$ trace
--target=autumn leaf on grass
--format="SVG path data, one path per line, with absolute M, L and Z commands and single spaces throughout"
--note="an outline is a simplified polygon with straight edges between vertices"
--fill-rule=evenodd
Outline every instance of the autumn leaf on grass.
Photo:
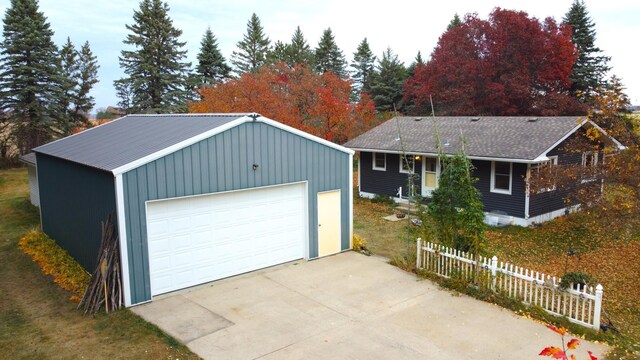
M 547 325 L 548 328 L 557 333 L 563 336 L 566 334 L 567 330 L 566 328 L 562 327 L 559 328 L 552 325 Z
M 572 350 L 576 348 L 579 344 L 579 340 L 575 338 L 572 338 L 567 344 L 567 348 Z
M 544 349 L 538 354 L 541 356 L 549 356 L 554 358 L 555 359 L 567 359 L 565 352 L 561 349 L 556 347 L 548 347 Z

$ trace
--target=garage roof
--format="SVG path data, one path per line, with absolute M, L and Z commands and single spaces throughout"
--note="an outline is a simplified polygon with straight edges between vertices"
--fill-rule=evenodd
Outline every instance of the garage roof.
M 49 155 L 118 174 L 122 173 L 148 162 L 243 123 L 251 121 L 263 122 L 307 138 L 352 155 L 353 151 L 325 140 L 253 113 L 235 113 L 233 114 L 166 114 L 128 115 L 110 122 L 35 148 L 33 152 Z
M 200 134 L 208 132 L 231 122 L 246 117 L 250 114 L 231 114 L 175 115 L 130 115 L 33 149 L 35 152 L 50 155 L 104 170 L 112 171 L 120 167 L 192 138 Z

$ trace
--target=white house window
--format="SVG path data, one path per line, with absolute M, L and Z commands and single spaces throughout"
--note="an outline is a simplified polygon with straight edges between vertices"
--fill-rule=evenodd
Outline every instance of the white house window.
M 414 173 L 415 165 L 415 159 L 413 155 L 400 155 L 400 170 L 399 168 L 400 173 L 410 173 L 410 174 Z
M 555 180 L 557 167 L 558 163 L 558 156 L 548 156 L 549 160 L 542 162 L 531 167 L 531 172 L 534 177 L 539 184 L 538 188 L 538 192 L 554 191 L 556 188 Z
M 589 152 L 584 152 L 582 155 L 582 166 L 584 167 L 588 167 L 592 168 L 597 166 L 598 160 L 598 154 L 597 152 L 587 151 Z
M 373 153 L 373 170 L 386 171 L 386 153 Z
M 597 166 L 598 160 L 598 152 L 588 151 L 582 154 L 582 165 L 583 169 L 582 174 L 582 181 L 584 182 L 591 181 L 595 179 L 595 171 Z
M 503 162 L 493 161 L 491 169 L 491 192 L 506 194 L 511 194 L 512 188 L 512 163 L 507 162 Z

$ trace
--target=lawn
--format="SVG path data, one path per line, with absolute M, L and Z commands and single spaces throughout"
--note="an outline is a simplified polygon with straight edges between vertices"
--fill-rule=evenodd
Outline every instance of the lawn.
M 640 226 L 636 220 L 632 223 L 626 222 L 606 223 L 596 220 L 594 216 L 583 213 L 577 213 L 551 221 L 540 227 L 534 228 L 508 227 L 491 229 L 487 234 L 486 254 L 497 255 L 500 261 L 506 261 L 538 271 L 561 277 L 564 272 L 565 264 L 569 271 L 581 271 L 590 274 L 604 286 L 604 310 L 626 338 L 637 346 L 640 342 L 640 280 Z M 394 213 L 394 209 L 388 206 L 374 203 L 367 199 L 356 199 L 354 203 L 354 233 L 364 239 L 372 253 L 390 258 L 407 256 L 407 239 L 415 241 L 407 235 L 407 221 L 390 222 L 381 218 Z M 577 254 L 569 257 L 565 256 L 569 247 Z M 416 250 L 411 249 L 410 257 L 412 261 Z
M 53 283 L 51 278 L 43 276 L 38 267 L 30 258 L 19 250 L 17 244 L 20 237 L 28 230 L 38 226 L 39 220 L 38 210 L 28 202 L 28 192 L 27 173 L 25 168 L 0 170 L 0 260 L 0 295 L 0 347 L 3 358 L 11 359 L 18 358 L 138 358 L 161 359 L 198 359 L 187 348 L 128 310 L 123 310 L 107 315 L 101 314 L 94 317 L 84 316 L 75 309 L 76 304 L 68 300 L 71 294 L 63 290 Z

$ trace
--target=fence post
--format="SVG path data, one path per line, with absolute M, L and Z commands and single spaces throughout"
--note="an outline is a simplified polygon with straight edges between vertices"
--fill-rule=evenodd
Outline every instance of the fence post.
M 600 320 L 602 307 L 603 291 L 603 287 L 600 283 L 596 287 L 595 298 L 596 296 L 594 310 L 593 327 L 595 331 L 599 331 L 600 327 Z
M 492 286 L 492 290 L 496 291 L 495 290 L 496 286 L 496 280 L 497 282 L 496 275 L 498 263 L 498 259 L 497 256 L 494 255 L 491 260 L 491 266 Z
M 416 267 L 417 269 L 421 269 L 421 250 L 422 252 L 421 245 L 421 239 L 419 236 L 416 241 L 417 241 L 417 248 L 416 263 Z

